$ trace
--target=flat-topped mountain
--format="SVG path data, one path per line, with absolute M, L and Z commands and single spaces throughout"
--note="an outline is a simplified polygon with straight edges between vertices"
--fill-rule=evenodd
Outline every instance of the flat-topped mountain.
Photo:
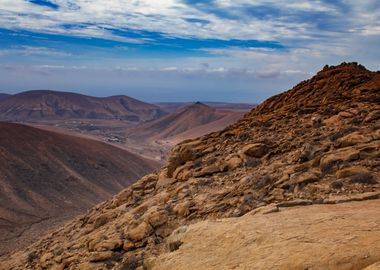
M 99 141 L 76 137 L 39 129 L 33 127 L 2 122 L 0 128 L 0 253 L 36 237 L 57 220 L 66 220 L 74 215 L 82 212 L 115 194 L 132 183 L 140 177 L 156 168 L 157 164 L 121 149 Z M 33 235 L 27 235 L 32 228 Z
M 167 163 L 159 172 L 144 176 L 130 187 L 26 249 L 2 259 L 2 265 L 8 269 L 216 269 L 360 269 L 371 265 L 374 270 L 380 261 L 379 235 L 378 202 L 352 202 L 380 199 L 380 72 L 372 72 L 354 63 L 333 67 L 327 67 L 311 79 L 301 83 L 289 91 L 271 98 L 229 127 L 194 140 L 185 141 L 175 146 Z
M 181 137 L 182 139 L 194 138 L 211 132 L 225 127 L 237 121 L 245 113 L 240 113 L 218 110 L 200 102 L 195 103 L 181 108 L 176 111 L 156 120 L 139 126 L 131 130 L 127 133 L 131 138 L 148 140 L 169 140 L 175 137 Z M 210 125 L 213 123 L 214 126 Z
M 162 109 L 155 105 L 145 103 L 127 96 L 93 97 L 74 93 L 45 90 L 34 90 L 20 93 L 0 99 L 0 119 L 26 121 L 46 120 L 77 119 L 114 119 L 127 120 L 135 122 L 142 122 L 156 119 L 166 114 Z

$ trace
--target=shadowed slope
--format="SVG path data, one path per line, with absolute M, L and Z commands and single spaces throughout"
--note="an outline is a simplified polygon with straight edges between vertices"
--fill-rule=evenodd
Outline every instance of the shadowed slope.
M 202 103 L 198 102 L 180 109 L 179 110 L 152 122 L 141 125 L 127 133 L 132 138 L 137 139 L 162 140 L 166 140 L 176 136 L 182 136 L 179 134 L 186 132 L 191 132 L 192 129 L 197 128 L 203 128 L 203 131 L 197 131 L 195 134 L 199 136 L 216 130 L 209 129 L 207 125 L 223 118 L 227 119 L 225 122 L 224 127 L 232 123 L 229 117 L 232 115 L 238 115 L 242 117 L 243 113 L 236 113 L 218 110 L 210 107 Z
M 41 268 L 74 269 L 157 269 L 163 258 L 170 258 L 179 255 L 190 248 L 179 236 L 189 229 L 190 234 L 197 222 L 225 218 L 243 217 L 240 221 L 228 220 L 219 237 L 213 231 L 197 238 L 205 242 L 193 244 L 192 249 L 207 247 L 207 252 L 217 245 L 219 251 L 224 247 L 228 250 L 219 257 L 225 263 L 216 261 L 211 252 L 200 258 L 210 260 L 212 265 L 224 265 L 228 262 L 234 262 L 234 251 L 227 248 L 244 249 L 245 245 L 252 251 L 233 267 L 261 262 L 261 257 L 254 261 L 256 244 L 265 243 L 265 237 L 246 237 L 238 233 L 251 226 L 247 233 L 259 228 L 272 229 L 274 235 L 277 229 L 265 223 L 273 219 L 281 224 L 282 218 L 290 218 L 283 224 L 293 227 L 296 215 L 282 209 L 287 207 L 317 205 L 319 209 L 325 209 L 331 222 L 305 208 L 297 213 L 307 212 L 307 218 L 301 220 L 304 225 L 297 230 L 298 236 L 289 235 L 287 239 L 272 238 L 273 247 L 282 247 L 284 239 L 289 242 L 288 250 L 295 250 L 300 258 L 308 254 L 307 241 L 315 241 L 316 231 L 313 222 L 321 223 L 320 243 L 328 243 L 330 239 L 339 239 L 330 250 L 349 250 L 335 261 L 329 269 L 355 269 L 371 265 L 379 258 L 378 241 L 373 241 L 372 236 L 378 238 L 378 218 L 372 216 L 378 211 L 377 202 L 372 203 L 372 210 L 365 211 L 372 217 L 354 213 L 361 208 L 354 208 L 353 201 L 375 200 L 380 198 L 380 73 L 369 71 L 354 63 L 324 69 L 314 77 L 298 85 L 288 92 L 270 99 L 235 123 L 224 130 L 205 135 L 199 139 L 185 141 L 174 147 L 166 166 L 156 173 L 147 175 L 109 200 L 99 205 L 81 217 L 72 221 L 25 250 L 3 259 L 3 266 L 12 269 L 37 269 Z M 321 256 L 311 264 L 300 260 L 295 269 L 328 269 L 330 256 Z M 293 257 L 286 256 L 277 248 L 275 253 L 270 250 L 260 254 L 271 256 L 269 262 L 278 262 L 286 266 L 273 269 L 291 269 L 282 260 L 290 259 L 290 266 L 296 262 Z M 254 215 L 258 212 L 274 214 L 270 217 L 265 218 L 255 225 L 255 219 L 244 222 L 244 215 Z M 336 208 L 348 213 L 333 213 L 329 204 L 348 203 L 348 207 Z M 355 220 L 367 219 L 368 225 L 364 220 L 357 228 Z M 201 222 L 199 227 L 213 229 L 219 225 L 203 226 Z M 236 226 L 230 238 L 228 233 L 232 228 L 228 224 Z M 306 250 L 300 249 L 296 241 L 301 241 Z M 192 256 L 193 265 L 197 268 L 197 257 Z M 346 238 L 340 236 L 343 231 L 349 233 Z M 208 269 L 209 265 L 203 264 L 201 269 Z M 365 254 L 364 250 L 377 252 Z
M 0 123 L 0 240 L 13 239 L 32 224 L 63 215 L 69 216 L 87 209 L 97 203 L 108 198 L 130 184 L 139 177 L 156 168 L 157 164 L 118 148 L 101 142 L 57 133 L 17 124 L 5 123 Z M 5 247 L 0 241 L 0 252 Z
M 0 100 L 10 96 L 9 94 L 1 93 L 0 94 Z

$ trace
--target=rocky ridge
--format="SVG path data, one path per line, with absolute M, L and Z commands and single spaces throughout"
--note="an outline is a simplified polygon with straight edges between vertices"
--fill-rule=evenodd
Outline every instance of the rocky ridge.
M 156 173 L 145 176 L 110 200 L 100 204 L 87 213 L 19 253 L 4 259 L 2 264 L 9 269 L 154 269 L 156 256 L 177 250 L 183 244 L 172 235 L 187 229 L 186 225 L 207 219 L 237 217 L 261 208 L 268 212 L 275 212 L 282 207 L 322 204 L 334 204 L 343 202 L 376 199 L 380 198 L 380 73 L 368 71 L 361 65 L 344 63 L 334 67 L 326 67 L 311 79 L 300 83 L 291 90 L 271 98 L 249 113 L 240 121 L 224 130 L 206 135 L 198 139 L 185 141 L 175 147 L 166 166 Z

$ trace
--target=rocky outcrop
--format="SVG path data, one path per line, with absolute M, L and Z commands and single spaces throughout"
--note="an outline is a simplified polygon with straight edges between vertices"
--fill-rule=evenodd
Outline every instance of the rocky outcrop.
M 153 261 L 158 256 L 181 248 L 181 240 L 172 235 L 179 230 L 185 230 L 184 226 L 207 219 L 239 217 L 251 211 L 277 212 L 279 208 L 320 204 L 330 204 L 351 201 L 376 199 L 380 190 L 380 121 L 373 112 L 380 110 L 380 73 L 372 72 L 357 64 L 343 64 L 336 67 L 327 67 L 310 80 L 301 83 L 291 90 L 268 100 L 245 116 L 242 120 L 224 130 L 206 135 L 196 140 L 183 142 L 174 148 L 166 166 L 157 173 L 146 176 L 112 199 L 99 205 L 83 216 L 43 239 L 23 252 L 3 261 L 11 269 L 78 269 L 84 265 L 89 269 L 154 269 Z M 95 226 L 95 220 L 104 214 L 108 217 Z M 57 252 L 58 246 L 62 254 L 50 257 L 44 254 Z
M 262 270 L 285 269 L 314 269 L 335 270 L 358 269 L 378 269 L 380 257 L 380 235 L 378 231 L 380 203 L 376 201 L 335 205 L 324 205 L 289 208 L 269 213 L 248 214 L 236 219 L 223 219 L 215 221 L 206 220 L 186 227 L 186 230 L 176 231 L 167 239 L 170 244 L 181 243 L 177 249 L 163 254 L 149 263 L 153 269 L 162 270 L 223 269 L 258 269 Z

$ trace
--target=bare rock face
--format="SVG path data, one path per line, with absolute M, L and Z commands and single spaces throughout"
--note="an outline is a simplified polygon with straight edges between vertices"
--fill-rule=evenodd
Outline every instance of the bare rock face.
M 154 269 L 160 270 L 225 269 L 261 269 L 265 270 L 280 269 L 321 269 L 335 270 L 358 269 L 379 269 L 380 253 L 380 235 L 375 227 L 380 220 L 380 216 L 376 214 L 380 209 L 380 204 L 375 201 L 349 204 L 306 206 L 282 209 L 272 212 L 259 212 L 254 215 L 246 215 L 242 217 L 233 219 L 223 219 L 215 221 L 206 220 L 189 226 L 185 231 L 175 233 L 169 237 L 171 245 L 181 243 L 178 248 L 161 255 L 153 261 Z
M 253 110 L 237 123 L 222 131 L 212 133 L 192 141 L 185 141 L 174 148 L 166 166 L 156 173 L 145 177 L 110 200 L 105 202 L 16 255 L 3 259 L 1 264 L 10 269 L 83 269 L 154 269 L 155 258 L 172 252 L 181 251 L 183 241 L 180 234 L 174 231 L 199 221 L 219 218 L 240 217 L 254 210 L 260 209 L 269 215 L 276 215 L 280 207 L 309 207 L 315 204 L 337 204 L 345 202 L 379 199 L 380 189 L 380 120 L 374 112 L 380 110 L 380 73 L 369 71 L 357 64 L 343 64 L 335 67 L 326 67 L 310 80 L 302 82 L 291 90 L 271 98 Z M 318 258 L 313 265 L 317 269 L 323 269 L 325 257 Z M 327 236 L 339 234 L 340 230 L 326 225 Z M 96 229 L 94 225 L 96 217 L 107 216 Z M 306 234 L 311 225 L 307 221 L 299 231 Z M 56 254 L 58 247 L 62 247 L 61 259 L 46 254 Z M 367 267 L 376 261 L 366 260 L 359 267 Z M 109 243 L 105 247 L 91 244 L 102 241 Z M 353 252 L 343 259 L 351 264 Z M 246 242 L 236 242 L 236 237 L 231 237 L 230 241 L 240 245 Z M 301 258 L 306 249 L 296 250 Z M 208 269 L 204 265 L 198 269 Z M 266 240 L 258 238 L 258 242 Z

